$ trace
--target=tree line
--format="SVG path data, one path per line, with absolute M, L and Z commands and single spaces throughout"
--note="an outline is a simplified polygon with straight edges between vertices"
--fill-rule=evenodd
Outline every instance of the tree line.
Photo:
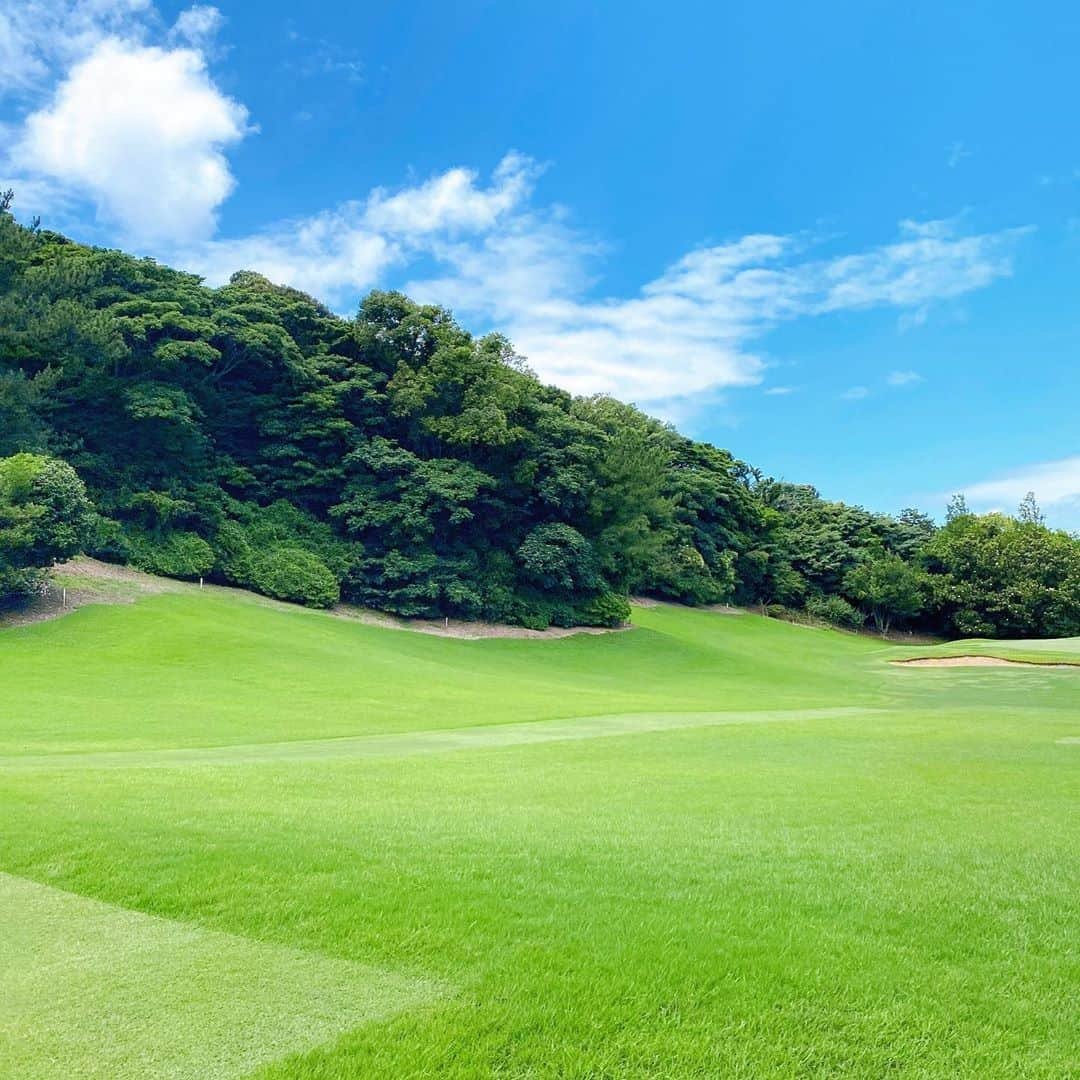
M 629 613 L 628 596 L 642 594 L 693 604 L 758 604 L 773 612 L 800 611 L 838 625 L 913 626 L 951 635 L 1050 636 L 1080 633 L 1080 539 L 1046 527 L 1032 499 L 1017 516 L 972 514 L 957 501 L 942 528 L 915 509 L 894 517 L 823 499 L 814 488 L 768 479 L 723 449 L 692 440 L 634 407 L 604 396 L 576 397 L 539 381 L 502 335 L 471 336 L 444 309 L 378 290 L 361 301 L 355 318 L 343 319 L 309 296 L 243 271 L 219 289 L 151 260 L 85 246 L 13 218 L 7 197 L 0 204 L 0 600 L 13 604 L 39 587 L 43 568 L 77 550 L 168 576 L 211 579 L 317 607 L 344 600 L 406 615 L 475 618 L 531 625 L 618 625 Z

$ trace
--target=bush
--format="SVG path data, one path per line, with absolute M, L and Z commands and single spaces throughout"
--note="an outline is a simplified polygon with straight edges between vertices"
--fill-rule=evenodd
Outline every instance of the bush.
M 47 572 L 41 569 L 29 568 L 12 568 L 0 562 L 0 610 L 21 605 L 29 598 L 44 591 L 48 581 Z
M 614 627 L 622 625 L 629 620 L 631 611 L 628 599 L 616 593 L 608 591 L 600 594 L 577 608 L 577 622 L 587 626 Z
M 336 536 L 332 528 L 284 500 L 279 500 L 267 506 L 231 501 L 227 508 L 228 518 L 219 524 L 214 540 L 217 555 L 215 574 L 226 581 L 245 586 L 252 584 L 253 563 L 260 553 L 275 548 L 302 549 L 312 554 L 340 581 L 347 578 L 358 558 L 358 546 Z
M 993 638 L 998 636 L 996 626 L 980 613 L 970 610 L 963 610 L 958 612 L 953 616 L 952 623 L 956 631 L 961 637 L 974 638 Z
M 108 517 L 98 516 L 94 522 L 86 548 L 88 554 L 103 561 L 117 563 L 127 563 L 131 561 L 132 555 L 131 541 L 120 522 Z
M 809 615 L 835 626 L 847 629 L 856 629 L 864 623 L 864 616 L 852 605 L 842 597 L 835 595 L 813 597 L 807 601 L 806 610 Z
M 316 556 L 302 548 L 279 546 L 253 556 L 251 566 L 251 583 L 259 592 L 278 599 L 302 603 L 308 607 L 328 608 L 337 602 L 340 596 L 339 583 L 325 564 Z
M 685 604 L 698 605 L 719 603 L 730 599 L 735 589 L 734 552 L 721 552 L 714 568 L 710 568 L 699 551 L 691 544 L 670 545 L 658 555 L 649 568 L 647 577 L 642 583 L 648 593 L 663 596 Z
M 214 576 L 220 580 L 246 587 L 252 585 L 252 571 L 254 555 L 254 549 L 243 526 L 232 520 L 226 520 L 219 528 L 214 538 L 215 557 Z
M 214 565 L 215 559 L 213 548 L 200 536 L 192 532 L 173 531 L 158 539 L 147 534 L 129 534 L 129 558 L 132 565 L 147 572 L 170 577 L 185 579 L 193 579 L 207 574 Z
M 521 606 L 515 616 L 515 621 L 526 629 L 542 631 L 547 629 L 551 624 L 550 614 L 546 608 L 540 605 L 525 604 Z

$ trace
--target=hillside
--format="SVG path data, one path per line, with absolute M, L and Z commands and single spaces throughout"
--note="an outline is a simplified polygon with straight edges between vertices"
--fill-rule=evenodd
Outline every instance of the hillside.
M 154 261 L 87 247 L 16 221 L 0 202 L 0 603 L 15 603 L 41 587 L 41 569 L 81 548 L 103 559 L 182 579 L 204 578 L 319 607 L 346 601 L 406 616 L 477 619 L 535 627 L 621 624 L 633 594 L 697 604 L 728 602 L 804 609 L 839 626 L 909 624 L 952 636 L 1062 636 L 1080 632 L 1080 539 L 1046 529 L 1033 498 L 1013 517 L 971 514 L 957 501 L 944 529 L 914 508 L 895 517 L 825 500 L 812 487 L 767 479 L 723 449 L 689 439 L 637 409 L 609 398 L 577 398 L 539 382 L 503 336 L 472 337 L 444 309 L 374 292 L 360 302 L 355 319 L 340 318 L 308 296 L 245 271 L 217 290 Z

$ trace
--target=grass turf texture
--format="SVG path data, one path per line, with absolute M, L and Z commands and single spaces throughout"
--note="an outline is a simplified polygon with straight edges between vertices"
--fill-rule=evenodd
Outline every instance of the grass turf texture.
M 961 652 L 1080 660 L 1080 641 L 912 649 L 760 619 L 660 607 L 636 610 L 633 633 L 542 641 L 453 641 L 386 630 L 218 593 L 156 595 L 129 606 L 87 607 L 57 621 L 0 632 L 0 870 L 124 910 L 137 951 L 144 919 L 249 943 L 253 976 L 277 951 L 377 972 L 395 987 L 452 987 L 386 1020 L 342 1013 L 339 1039 L 276 1041 L 251 1075 L 266 1080 L 420 1076 L 746 1076 L 1063 1077 L 1079 1072 L 1080 866 L 1075 856 L 1080 747 L 1059 741 L 1080 737 L 1080 672 L 1026 668 L 899 669 L 889 659 Z M 47 979 L 24 1015 L 85 986 L 46 1026 L 70 1040 L 30 1042 L 19 1076 L 78 1075 L 112 991 L 107 964 L 100 984 Z M 161 967 L 122 976 L 160 997 Z M 138 1063 L 139 1027 L 134 1023 L 115 1051 Z M 0 1001 L 12 996 L 10 966 L 0 968 Z
M 438 993 L 437 987 L 368 967 L 122 909 L 0 873 L 0 909 L 4 914 L 4 933 L 0 940 L 0 983 L 5 991 L 0 1021 L 0 1062 L 9 1075 L 40 1080 L 106 1080 L 238 1078 L 296 1048 L 317 1046 L 366 1021 L 425 1003 Z

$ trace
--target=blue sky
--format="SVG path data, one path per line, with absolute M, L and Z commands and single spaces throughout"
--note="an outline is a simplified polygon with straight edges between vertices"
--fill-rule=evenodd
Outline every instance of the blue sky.
M 1080 529 L 1080 320 L 1076 319 L 1080 232 L 1080 148 L 1075 111 L 1080 87 L 1080 9 L 1063 4 L 695 3 L 469 2 L 171 5 L 138 0 L 11 0 L 0 14 L 0 180 L 17 188 L 18 210 L 88 241 L 123 246 L 200 272 L 215 284 L 245 266 L 306 289 L 348 314 L 369 287 L 398 287 L 450 306 L 470 329 L 505 329 L 541 376 L 579 392 L 611 391 L 725 447 L 773 475 L 815 483 L 825 495 L 893 512 L 913 502 L 939 513 L 949 493 L 964 490 L 979 509 L 1010 508 L 1034 488 L 1051 523 Z

